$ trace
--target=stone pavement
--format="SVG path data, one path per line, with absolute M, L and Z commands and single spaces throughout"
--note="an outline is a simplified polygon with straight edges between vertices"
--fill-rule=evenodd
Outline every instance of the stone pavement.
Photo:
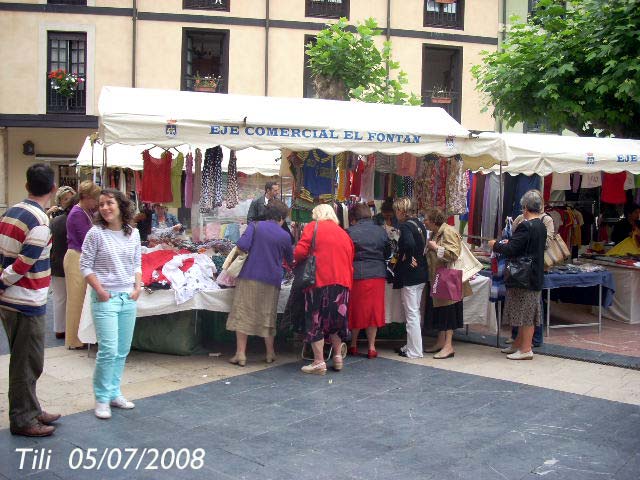
M 200 356 L 180 357 L 134 352 L 127 365 L 122 391 L 138 405 L 131 411 L 114 411 L 114 417 L 106 422 L 92 416 L 91 379 L 93 360 L 83 352 L 47 348 L 44 374 L 38 392 L 46 409 L 66 412 L 54 436 L 43 440 L 14 437 L 5 429 L 0 431 L 0 478 L 110 478 L 315 479 L 525 479 L 532 478 L 638 480 L 640 469 L 640 371 L 540 356 L 529 362 L 509 362 L 494 348 L 458 343 L 454 359 L 439 361 L 431 359 L 401 360 L 387 349 L 382 359 L 348 358 L 343 372 L 330 372 L 324 377 L 301 375 L 295 354 L 282 355 L 274 367 L 267 368 L 256 353 L 245 369 L 226 364 L 227 357 Z M 49 469 L 33 470 L 30 456 L 20 470 L 20 455 L 15 448 L 46 448 Z M 8 355 L 0 357 L 1 429 L 7 426 L 6 398 Z M 86 449 L 97 448 L 97 461 L 106 453 L 101 469 L 71 469 L 68 463 L 90 465 Z M 139 448 L 128 468 L 124 469 L 125 448 Z M 181 451 L 178 457 L 188 467 L 178 470 L 173 455 Z M 155 452 L 143 448 L 158 448 L 158 458 L 154 463 Z

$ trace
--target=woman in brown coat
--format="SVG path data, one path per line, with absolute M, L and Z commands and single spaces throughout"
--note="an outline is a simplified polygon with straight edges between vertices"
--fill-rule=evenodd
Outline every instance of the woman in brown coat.
M 461 237 L 452 226 L 445 223 L 446 217 L 440 209 L 432 208 L 426 212 L 425 223 L 426 227 L 431 231 L 431 240 L 427 243 L 429 275 L 430 284 L 433 282 L 438 267 L 446 267 L 457 260 L 461 253 Z M 463 301 L 455 301 L 432 298 L 433 306 L 431 314 L 431 327 L 438 332 L 438 338 L 435 346 L 424 351 L 428 353 L 435 353 L 433 358 L 438 359 L 454 358 L 454 349 L 452 344 L 453 330 L 463 327 Z M 470 296 L 472 292 L 469 282 L 464 282 L 463 287 L 463 296 Z

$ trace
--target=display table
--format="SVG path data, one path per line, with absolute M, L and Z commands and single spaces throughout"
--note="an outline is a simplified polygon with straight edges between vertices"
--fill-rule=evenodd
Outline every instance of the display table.
M 547 308 L 546 321 L 546 332 L 548 337 L 551 328 L 569 328 L 598 326 L 598 331 L 601 332 L 602 326 L 602 307 L 608 307 L 612 305 L 615 291 L 615 286 L 612 274 L 608 271 L 568 273 L 545 273 L 544 277 L 543 290 L 546 290 Z M 550 326 L 550 303 L 551 299 L 567 303 L 598 306 L 598 322 L 588 323 L 575 323 Z M 553 297 L 550 291 L 554 290 Z
M 580 263 L 591 263 L 605 266 L 611 274 L 616 288 L 615 295 L 611 304 L 607 306 L 603 311 L 603 315 L 608 318 L 621 322 L 635 324 L 640 323 L 640 268 L 613 264 L 609 262 L 604 262 L 593 260 L 581 259 Z
M 226 313 L 230 312 L 235 290 L 234 288 L 229 288 L 210 291 L 197 291 L 193 298 L 184 303 L 177 305 L 175 300 L 174 291 L 170 289 L 166 290 L 156 290 L 149 293 L 143 290 L 137 302 L 137 318 L 141 317 L 163 315 L 192 310 L 206 310 Z M 91 294 L 92 288 L 88 285 L 84 302 L 78 335 L 80 340 L 85 343 L 96 343 L 95 330 L 91 313 Z M 280 292 L 277 313 L 283 313 L 290 293 L 290 285 L 284 285 Z
M 477 275 L 469 281 L 473 292 L 471 296 L 464 298 L 463 303 L 463 320 L 465 325 L 478 324 L 485 326 L 492 332 L 496 332 L 497 325 L 495 308 L 489 300 L 489 296 L 491 287 L 491 279 L 483 276 Z M 405 323 L 400 297 L 400 290 L 394 290 L 390 284 L 386 284 L 385 297 L 385 319 L 387 324 L 392 323 Z

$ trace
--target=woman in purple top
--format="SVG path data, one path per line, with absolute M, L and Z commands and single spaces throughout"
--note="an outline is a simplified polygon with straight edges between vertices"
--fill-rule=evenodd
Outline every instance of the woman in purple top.
M 233 304 L 226 325 L 227 330 L 236 331 L 236 353 L 229 363 L 246 366 L 246 345 L 249 334 L 265 338 L 267 364 L 275 361 L 274 342 L 278 301 L 282 276 L 282 268 L 283 258 L 290 265 L 294 262 L 290 236 L 281 227 L 288 214 L 288 209 L 284 203 L 272 199 L 267 207 L 265 221 L 251 223 L 237 243 L 239 249 L 249 254 L 237 280 Z
M 85 181 L 80 184 L 78 191 L 79 201 L 70 211 L 67 217 L 67 241 L 68 249 L 64 257 L 63 264 L 67 294 L 65 346 L 71 349 L 84 348 L 84 344 L 78 339 L 78 331 L 86 289 L 86 283 L 80 271 L 80 257 L 84 238 L 93 225 L 93 218 L 101 188 L 91 181 Z

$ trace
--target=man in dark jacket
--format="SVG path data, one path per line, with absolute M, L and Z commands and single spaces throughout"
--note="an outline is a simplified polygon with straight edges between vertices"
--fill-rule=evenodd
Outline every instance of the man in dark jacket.
M 262 221 L 266 219 L 266 207 L 271 199 L 276 198 L 279 194 L 279 185 L 275 182 L 270 181 L 265 184 L 265 193 L 254 199 L 250 205 L 247 217 L 247 223 L 255 221 Z

